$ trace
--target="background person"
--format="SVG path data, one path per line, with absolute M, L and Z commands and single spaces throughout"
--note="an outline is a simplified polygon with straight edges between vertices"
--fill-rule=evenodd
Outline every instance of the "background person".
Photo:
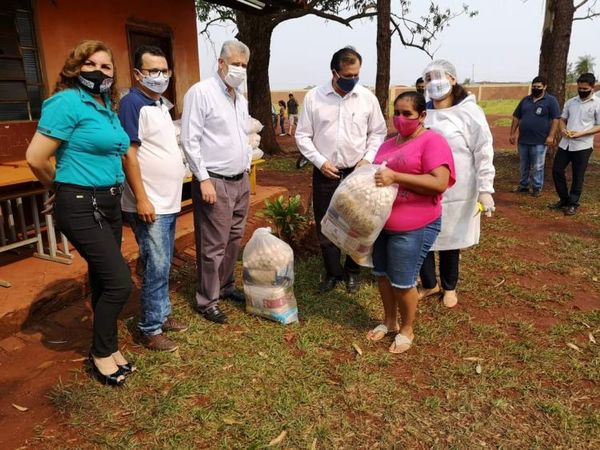
M 519 130 L 518 141 L 518 149 L 520 161 L 520 182 L 513 192 L 522 193 L 527 193 L 531 183 L 532 189 L 532 196 L 540 197 L 544 182 L 544 170 L 546 150 L 549 146 L 553 146 L 560 116 L 560 109 L 557 99 L 546 92 L 547 82 L 546 78 L 538 76 L 532 80 L 531 93 L 520 101 L 513 114 L 509 140 L 511 144 L 515 144 L 517 128 Z
M 406 92 L 399 95 L 394 102 L 394 126 L 398 132 L 397 136 L 384 142 L 374 160 L 377 165 L 387 161 L 387 167 L 378 171 L 375 177 L 377 186 L 388 186 L 395 183 L 400 186 L 390 216 L 375 243 L 373 251 L 374 273 L 378 278 L 379 291 L 384 305 L 384 322 L 366 335 L 369 340 L 378 341 L 389 332 L 397 333 L 389 352 L 401 353 L 409 349 L 414 338 L 413 325 L 417 311 L 418 293 L 416 287 L 418 274 L 422 264 L 441 228 L 442 194 L 448 187 L 454 185 L 454 165 L 452 151 L 443 137 L 425 128 L 423 124 L 426 116 L 426 102 L 422 94 L 415 92 Z M 401 319 L 398 324 L 398 311 Z
M 120 157 L 129 149 L 129 139 L 122 127 L 114 110 L 117 98 L 115 65 L 112 51 L 102 41 L 86 40 L 78 44 L 70 53 L 62 69 L 53 95 L 44 102 L 38 128 L 27 150 L 27 161 L 32 171 L 46 188 L 55 191 L 55 215 L 58 227 L 87 262 L 92 306 L 94 313 L 92 343 L 89 360 L 94 373 L 102 382 L 112 385 L 123 385 L 126 375 L 134 370 L 120 352 L 118 346 L 117 319 L 132 290 L 132 285 L 129 268 L 121 253 L 122 219 L 120 201 L 124 176 Z M 51 161 L 52 156 L 56 156 L 56 170 Z
M 416 91 L 424 96 L 426 95 L 425 86 L 425 82 L 423 78 L 422 77 L 418 77 L 415 83 L 415 87 Z
M 439 265 L 440 279 L 443 291 L 443 304 L 450 308 L 457 304 L 456 288 L 459 277 L 460 250 L 478 244 L 480 235 L 480 216 L 477 203 L 481 203 L 487 216 L 491 216 L 495 208 L 492 195 L 494 176 L 492 136 L 483 111 L 477 104 L 474 95 L 470 95 L 457 82 L 456 70 L 453 64 L 445 60 L 437 60 L 429 64 L 424 71 L 427 92 L 431 100 L 424 126 L 437 132 L 446 138 L 452 150 L 456 171 L 456 184 L 444 193 L 442 204 L 442 228 L 421 269 L 422 290 L 420 294 L 420 299 L 440 292 L 435 273 L 435 259 L 433 251 L 439 251 Z
M 285 101 L 281 100 L 278 102 L 279 110 L 278 116 L 279 118 L 279 122 L 281 133 L 280 131 L 280 136 L 284 136 L 286 135 L 285 128 L 285 119 L 286 105 Z
M 289 95 L 289 100 L 287 101 L 288 119 L 289 122 L 288 127 L 288 135 L 293 136 L 292 130 L 294 126 L 297 127 L 298 121 L 298 110 L 299 106 L 292 92 Z
M 306 94 L 295 137 L 300 152 L 314 165 L 313 174 L 313 206 L 319 241 L 326 271 L 326 278 L 319 284 L 319 291 L 323 293 L 332 290 L 339 281 L 345 279 L 347 291 L 351 293 L 356 292 L 359 286 L 359 265 L 346 255 L 344 268 L 341 264 L 341 251 L 321 233 L 320 223 L 326 212 L 334 192 L 343 178 L 351 173 L 355 167 L 371 162 L 387 133 L 387 127 L 377 100 L 373 93 L 358 83 L 362 60 L 360 54 L 351 47 L 345 47 L 334 53 L 330 65 L 332 79 L 326 83 L 311 90 Z
M 238 301 L 245 301 L 244 296 L 234 287 L 234 271 L 248 214 L 250 190 L 249 179 L 252 151 L 248 140 L 247 125 L 250 119 L 247 100 L 238 90 L 246 78 L 246 69 L 250 55 L 248 47 L 240 41 L 230 40 L 223 44 L 218 61 L 218 71 L 214 76 L 193 85 L 185 95 L 181 138 L 187 159 L 194 176 L 192 183 L 192 192 L 196 248 L 197 282 L 196 303 L 201 314 L 208 320 L 218 323 L 225 323 L 227 319 L 218 303 L 220 298 L 228 298 Z
M 600 98 L 594 95 L 595 76 L 591 73 L 583 73 L 577 80 L 578 96 L 571 98 L 565 103 L 559 125 L 562 136 L 557 153 L 554 158 L 552 173 L 556 191 L 559 197 L 559 202 L 548 206 L 552 209 L 563 209 L 566 216 L 575 215 L 579 206 L 579 200 L 583 189 L 584 177 L 588 162 L 593 150 L 593 144 L 594 134 L 600 132 Z M 572 167 L 572 183 L 569 191 L 565 174 L 566 169 L 570 162 Z
M 167 107 L 160 96 L 168 87 L 172 73 L 162 49 L 154 46 L 141 46 L 134 54 L 134 77 L 137 84 L 120 101 L 119 116 L 123 127 L 129 136 L 131 144 L 123 159 L 123 165 L 127 180 L 121 202 L 125 217 L 134 232 L 140 253 L 140 260 L 144 269 L 140 301 L 141 313 L 138 325 L 140 343 L 149 349 L 161 351 L 175 351 L 178 347 L 177 343 L 163 333 L 171 331 L 185 331 L 187 327 L 171 317 L 171 303 L 169 297 L 169 277 L 174 249 L 176 220 L 181 207 L 182 184 L 186 172 L 177 141 L 176 130 Z

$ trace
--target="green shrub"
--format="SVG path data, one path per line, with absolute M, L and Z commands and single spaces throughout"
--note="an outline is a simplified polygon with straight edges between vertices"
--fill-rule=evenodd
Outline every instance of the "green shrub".
M 285 201 L 282 194 L 275 201 L 265 200 L 265 208 L 259 215 L 266 217 L 275 228 L 276 233 L 279 238 L 291 244 L 296 242 L 300 239 L 308 221 L 308 217 L 304 214 L 301 196 L 298 194 Z

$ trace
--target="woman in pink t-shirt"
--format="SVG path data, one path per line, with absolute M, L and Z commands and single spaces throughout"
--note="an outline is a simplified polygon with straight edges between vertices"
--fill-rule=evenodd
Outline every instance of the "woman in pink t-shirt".
M 441 229 L 441 207 L 442 193 L 455 182 L 453 153 L 444 138 L 432 131 L 426 130 L 423 125 L 426 114 L 426 103 L 422 94 L 415 92 L 406 92 L 399 95 L 394 102 L 394 125 L 399 134 L 383 143 L 376 156 L 374 163 L 379 164 L 386 162 L 387 166 L 376 173 L 375 178 L 377 186 L 399 185 L 398 194 L 393 206 L 391 214 L 375 244 L 373 251 L 374 273 L 378 278 L 378 284 L 384 308 L 384 322 L 368 333 L 367 338 L 374 341 L 380 340 L 390 332 L 397 333 L 389 351 L 393 353 L 402 353 L 409 349 L 414 338 L 413 327 L 417 307 L 418 293 L 416 287 L 417 277 L 423 261 Z

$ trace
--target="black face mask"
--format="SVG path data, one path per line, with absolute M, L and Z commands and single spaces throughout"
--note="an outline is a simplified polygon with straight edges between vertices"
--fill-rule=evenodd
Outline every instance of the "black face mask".
M 588 97 L 592 91 L 593 90 L 583 90 L 579 89 L 578 92 L 579 97 L 582 99 L 584 99 Z
M 536 88 L 532 88 L 531 91 L 532 96 L 538 98 L 536 97 L 540 97 L 543 93 L 544 92 L 543 89 Z
M 96 71 L 87 72 L 81 71 L 78 77 L 78 81 L 80 86 L 89 92 L 93 94 L 99 94 L 109 92 L 110 89 L 113 83 L 113 78 L 106 75 L 100 70 L 94 70 Z

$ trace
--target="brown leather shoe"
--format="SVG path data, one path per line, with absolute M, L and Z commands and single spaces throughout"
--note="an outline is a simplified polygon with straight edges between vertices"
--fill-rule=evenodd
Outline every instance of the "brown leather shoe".
M 162 331 L 165 332 L 183 332 L 187 330 L 188 329 L 188 325 L 186 325 L 170 317 L 165 320 L 162 326 Z
M 167 352 L 172 352 L 178 350 L 178 344 L 172 340 L 162 333 L 160 334 L 151 336 L 143 335 L 139 336 L 139 342 L 145 347 L 151 350 Z

